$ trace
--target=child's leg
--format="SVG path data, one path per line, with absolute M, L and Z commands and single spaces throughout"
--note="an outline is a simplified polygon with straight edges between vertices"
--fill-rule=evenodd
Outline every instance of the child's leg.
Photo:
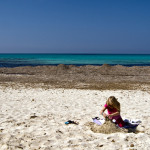
M 119 127 L 123 127 L 125 124 L 125 123 L 122 119 L 121 117 L 116 120 L 116 125 L 117 123 Z

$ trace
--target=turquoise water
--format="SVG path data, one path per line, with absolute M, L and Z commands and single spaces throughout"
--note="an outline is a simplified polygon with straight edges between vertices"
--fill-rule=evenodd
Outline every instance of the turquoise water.
M 70 65 L 68 64 L 77 65 L 100 65 L 104 64 L 117 65 L 117 64 L 127 66 L 150 66 L 150 55 L 137 55 L 131 54 L 133 55 L 121 54 L 0 54 L 0 67 L 8 67 L 27 66 L 47 65 L 54 65 L 63 64 Z

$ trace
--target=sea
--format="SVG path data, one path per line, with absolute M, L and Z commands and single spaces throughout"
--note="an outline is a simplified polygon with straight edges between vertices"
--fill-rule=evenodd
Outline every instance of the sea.
M 9 67 L 28 66 L 34 66 L 53 65 L 60 65 L 58 64 L 73 65 L 79 66 L 86 65 L 101 65 L 106 64 L 113 65 L 117 65 L 130 66 L 128 67 L 135 66 L 150 66 L 150 54 L 44 54 L 39 54 L 35 53 L 37 54 L 0 54 L 0 67 Z

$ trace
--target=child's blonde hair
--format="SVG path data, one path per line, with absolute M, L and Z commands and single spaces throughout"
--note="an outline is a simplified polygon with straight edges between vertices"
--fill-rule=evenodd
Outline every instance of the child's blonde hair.
M 107 105 L 110 106 L 114 107 L 115 108 L 119 111 L 120 111 L 120 104 L 114 96 L 110 96 L 106 102 Z

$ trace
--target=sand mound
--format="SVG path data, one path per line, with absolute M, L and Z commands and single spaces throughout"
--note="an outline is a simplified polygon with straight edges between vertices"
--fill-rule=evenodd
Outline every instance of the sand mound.
M 92 123 L 88 123 L 90 124 L 88 125 L 93 132 L 96 133 L 100 133 L 109 134 L 118 132 L 127 133 L 128 133 L 128 130 L 127 129 L 123 129 L 118 127 L 113 123 L 109 120 L 106 120 L 104 124 L 100 126 L 96 124 L 91 122 Z

